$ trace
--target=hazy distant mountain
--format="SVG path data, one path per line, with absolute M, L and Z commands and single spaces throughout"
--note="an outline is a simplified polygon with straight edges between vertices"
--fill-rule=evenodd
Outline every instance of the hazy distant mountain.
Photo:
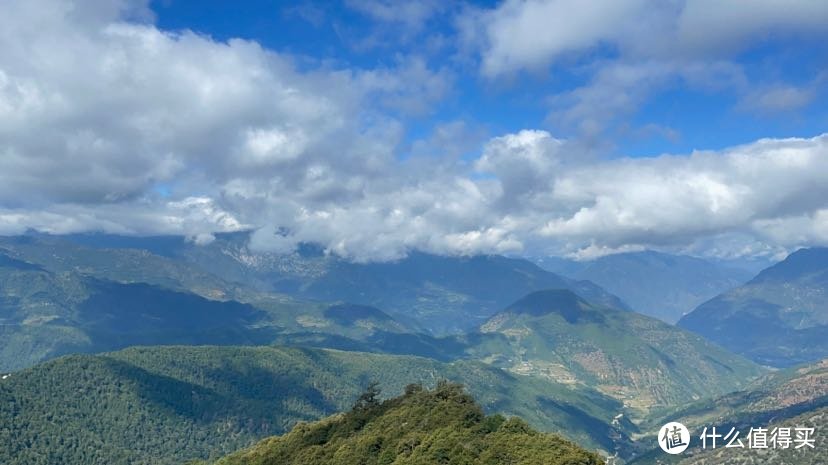
M 229 283 L 240 283 L 262 291 L 284 293 L 298 298 L 331 301 L 344 301 L 377 307 L 404 322 L 416 322 L 419 326 L 439 334 L 473 329 L 507 304 L 532 291 L 549 288 L 568 288 L 590 300 L 621 308 L 628 308 L 621 300 L 593 283 L 565 278 L 545 270 L 526 260 L 495 256 L 450 257 L 414 252 L 400 260 L 383 263 L 354 263 L 324 252 L 309 244 L 290 254 L 261 253 L 248 249 L 248 233 L 220 234 L 210 245 L 197 246 L 186 242 L 160 238 L 128 239 L 104 235 L 102 241 L 95 241 L 87 235 L 71 236 L 66 239 L 89 246 L 97 244 L 124 246 L 153 250 L 178 262 L 192 265 Z
M 257 336 L 263 332 L 250 329 L 251 324 L 264 318 L 265 312 L 246 304 L 230 301 L 213 301 L 191 293 L 175 291 L 144 283 L 121 283 L 103 280 L 73 272 L 54 272 L 0 253 L 0 330 L 3 339 L 0 345 L 0 371 L 8 371 L 29 366 L 39 361 L 68 353 L 104 351 L 139 344 L 265 343 L 270 339 Z
M 547 288 L 569 288 L 591 300 L 622 308 L 630 308 L 623 301 L 591 282 L 566 278 L 545 270 L 526 260 L 495 256 L 450 257 L 414 252 L 400 260 L 383 263 L 354 263 L 329 254 L 314 245 L 303 245 L 295 253 L 283 254 L 254 252 L 248 248 L 249 233 L 217 234 L 217 239 L 209 245 L 195 245 L 179 237 L 128 237 L 105 234 L 82 234 L 62 236 L 32 235 L 0 238 L 0 248 L 7 246 L 32 263 L 48 263 L 51 269 L 77 270 L 107 279 L 131 282 L 146 282 L 176 289 L 185 289 L 210 298 L 248 300 L 252 291 L 288 295 L 304 300 L 343 301 L 380 308 L 401 322 L 440 334 L 473 329 L 498 310 L 526 293 Z
M 748 271 L 699 258 L 681 255 L 674 255 L 651 251 L 606 255 L 591 261 L 577 262 L 548 258 L 539 262 L 546 268 L 579 279 L 592 281 L 622 299 L 638 312 L 658 318 L 669 323 L 674 323 L 697 306 L 715 296 L 749 280 L 754 274 Z
M 43 363 L 0 380 L 0 463 L 7 465 L 27 465 L 37 463 L 72 465 L 181 464 L 193 458 L 216 458 L 251 444 L 264 437 L 289 431 L 298 421 L 315 420 L 350 407 L 371 379 L 379 382 L 384 394 L 400 393 L 410 382 L 433 386 L 440 378 L 464 383 L 486 412 L 518 415 L 540 430 L 559 432 L 587 446 L 612 450 L 616 440 L 629 441 L 627 434 L 637 429 L 627 421 L 611 425 L 612 417 L 624 409 L 621 403 L 587 388 L 575 390 L 556 382 L 516 376 L 478 362 L 443 363 L 423 358 L 323 350 L 268 347 L 171 347 L 132 348 L 111 354 L 70 356 Z
M 719 394 L 744 387 L 747 381 L 762 373 L 759 367 L 746 359 L 728 352 L 696 335 L 647 316 L 590 303 L 568 290 L 548 290 L 529 294 L 493 317 L 480 328 L 485 337 L 468 350 L 473 356 L 517 373 L 586 384 L 623 401 L 631 407 L 646 410 L 654 406 Z
M 445 357 L 447 347 L 434 347 L 439 341 L 420 335 L 418 327 L 400 322 L 379 309 L 346 303 L 302 302 L 279 294 L 258 292 L 223 280 L 185 262 L 134 249 L 89 248 L 46 237 L 24 238 L 0 238 L 0 333 L 4 337 L 0 349 L 0 372 L 19 369 L 63 354 L 112 350 L 132 345 L 163 344 L 266 344 L 277 341 L 364 350 L 401 352 Z
M 781 262 L 768 268 L 744 285 L 724 293 L 701 305 L 678 323 L 681 327 L 698 333 L 733 351 L 744 355 L 760 363 L 777 366 L 787 366 L 821 359 L 828 356 L 828 248 L 799 249 Z

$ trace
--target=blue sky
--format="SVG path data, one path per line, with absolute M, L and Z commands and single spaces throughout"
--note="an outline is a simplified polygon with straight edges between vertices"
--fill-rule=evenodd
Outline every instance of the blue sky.
M 828 46 L 828 3 L 821 0 L 506 0 L 487 3 L 424 1 L 351 0 L 324 2 L 133 0 L 4 0 L 0 20 L 0 234 L 17 234 L 33 229 L 55 234 L 94 231 L 131 235 L 177 234 L 205 244 L 221 231 L 252 230 L 251 251 L 290 253 L 302 242 L 318 243 L 331 253 L 358 261 L 393 260 L 415 249 L 442 254 L 556 255 L 585 259 L 605 254 L 647 249 L 720 258 L 778 257 L 797 247 L 828 244 Z
M 392 19 L 379 17 L 370 10 L 388 8 L 387 2 L 287 2 L 258 0 L 249 2 L 158 0 L 151 3 L 159 27 L 170 30 L 192 29 L 221 41 L 237 37 L 253 40 L 272 50 L 308 58 L 312 66 L 325 62 L 334 67 L 368 69 L 391 65 L 406 56 L 422 57 L 432 69 L 446 68 L 452 71 L 451 90 L 424 115 L 407 118 L 409 138 L 421 137 L 438 124 L 460 119 L 494 134 L 517 131 L 524 128 L 546 129 L 561 137 L 574 137 L 579 134 L 570 126 L 549 120 L 549 97 L 567 92 L 589 83 L 590 67 L 600 66 L 600 62 L 619 58 L 619 50 L 611 44 L 598 43 L 580 50 L 564 62 L 526 71 L 520 70 L 499 80 L 481 76 L 474 57 L 464 56 L 457 19 L 470 9 L 497 9 L 499 2 L 452 3 L 448 6 L 424 3 L 428 16 L 407 26 L 404 18 Z M 752 40 L 738 48 L 728 58 L 744 75 L 746 87 L 757 88 L 786 85 L 814 90 L 805 100 L 784 108 L 745 107 L 742 96 L 731 88 L 695 88 L 677 78 L 661 84 L 613 122 L 614 128 L 601 135 L 607 155 L 645 156 L 666 153 L 686 153 L 696 149 L 718 149 L 767 137 L 809 137 L 821 133 L 828 122 L 828 108 L 825 104 L 825 67 L 828 57 L 824 34 L 775 30 L 771 23 L 754 32 Z

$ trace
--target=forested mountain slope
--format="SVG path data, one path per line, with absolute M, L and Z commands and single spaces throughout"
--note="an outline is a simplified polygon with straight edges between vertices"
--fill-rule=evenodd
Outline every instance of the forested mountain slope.
M 171 346 L 133 348 L 111 354 L 70 356 L 47 362 L 0 379 L 0 463 L 7 465 L 62 465 L 179 464 L 186 460 L 216 458 L 246 446 L 266 436 L 287 432 L 299 421 L 315 420 L 348 408 L 371 380 L 377 381 L 386 393 L 401 392 L 407 384 L 420 382 L 432 386 L 441 378 L 465 384 L 486 412 L 521 416 L 535 428 L 559 432 L 584 445 L 609 451 L 629 448 L 629 435 L 637 430 L 629 421 L 613 425 L 612 418 L 624 409 L 621 403 L 587 388 L 575 390 L 559 383 L 519 376 L 476 362 L 440 363 L 431 359 L 312 349 Z
M 369 392 L 348 412 L 313 423 L 299 425 L 286 435 L 265 440 L 253 447 L 220 460 L 216 465 L 329 465 L 353 464 L 374 465 L 386 464 L 411 465 L 424 464 L 531 465 L 596 465 L 605 463 L 601 457 L 557 436 L 537 432 L 519 418 L 506 418 L 500 415 L 486 416 L 480 406 L 458 385 L 441 383 L 433 390 L 424 390 L 418 385 L 407 386 L 404 396 L 379 402 Z

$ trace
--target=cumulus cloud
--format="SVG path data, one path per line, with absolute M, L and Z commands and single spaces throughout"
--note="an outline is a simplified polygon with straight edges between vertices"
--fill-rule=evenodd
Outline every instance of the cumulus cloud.
M 632 21 L 648 7 L 656 7 L 656 3 L 640 0 L 582 2 L 575 0 L 507 0 L 492 10 L 478 13 L 477 24 L 472 25 L 472 29 L 483 29 L 481 70 L 488 77 L 527 68 L 531 69 L 546 65 L 556 58 L 571 52 L 582 52 L 598 45 L 604 41 L 615 41 L 625 37 L 640 27 L 640 22 Z
M 825 232 L 828 191 L 828 138 L 765 140 L 721 151 L 605 161 L 583 157 L 579 143 L 536 129 L 489 137 L 461 122 L 448 122 L 414 144 L 406 141 L 403 115 L 421 114 L 452 91 L 451 72 L 432 69 L 418 57 L 402 57 L 390 67 L 372 69 L 340 69 L 321 63 L 299 68 L 291 58 L 242 39 L 220 42 L 196 33 L 159 31 L 146 8 L 113 0 L 78 2 L 6 2 L 0 21 L 0 234 L 19 234 L 30 228 L 56 233 L 98 230 L 126 234 L 180 234 L 197 244 L 210 243 L 215 232 L 254 229 L 250 248 L 285 253 L 303 242 L 317 242 L 333 253 L 355 260 L 391 260 L 416 249 L 445 254 L 560 252 L 580 257 L 648 247 L 700 248 L 711 251 L 735 237 L 744 238 L 746 253 L 827 241 Z M 611 67 L 597 81 L 618 84 L 617 100 L 586 86 L 561 107 L 560 117 L 583 121 L 591 114 L 587 102 L 621 110 L 640 100 L 632 83 L 644 81 L 654 86 L 676 73 L 695 85 L 719 85 L 693 65 L 653 61 L 650 69 Z M 723 63 L 720 75 L 740 79 Z
M 828 190 L 828 136 L 821 136 L 813 139 L 765 140 L 720 152 L 697 152 L 687 156 L 664 156 L 648 159 L 625 159 L 594 165 L 569 172 L 556 181 L 555 192 L 557 198 L 579 207 L 573 214 L 548 221 L 542 230 L 543 234 L 554 236 L 602 237 L 602 242 L 608 245 L 675 243 L 688 242 L 696 237 L 727 232 L 750 231 L 762 232 L 764 220 L 812 214 L 825 206 Z
M 650 247 L 688 250 L 703 244 L 705 251 L 721 254 L 715 247 L 727 244 L 728 254 L 741 247 L 744 253 L 775 253 L 779 248 L 826 242 L 825 215 L 828 205 L 828 134 L 811 139 L 763 140 L 721 151 L 583 163 L 566 159 L 568 144 L 543 131 L 524 131 L 491 139 L 471 168 L 457 168 L 453 173 L 425 172 L 413 180 L 394 176 L 392 185 L 375 184 L 357 203 L 303 211 L 280 235 L 270 231 L 263 235 L 273 241 L 272 250 L 285 251 L 303 239 L 323 243 L 336 253 L 358 259 L 394 259 L 415 248 L 440 253 L 523 253 L 540 250 L 583 258 Z M 259 242 L 258 246 L 268 250 L 268 244 Z
M 686 53 L 721 54 L 737 51 L 747 46 L 752 39 L 767 40 L 772 34 L 826 36 L 825 28 L 828 23 L 828 4 L 819 0 L 739 0 L 724 2 L 712 0 L 686 0 L 677 19 L 676 41 L 681 50 Z
M 671 57 L 681 56 L 694 58 L 705 57 L 721 58 L 744 48 L 755 38 L 766 39 L 771 34 L 826 36 L 825 27 L 828 23 L 828 4 L 819 0 L 761 1 L 745 0 L 722 2 L 711 0 L 682 0 L 671 2 L 652 0 L 605 0 L 590 2 L 570 0 L 507 0 L 491 9 L 480 9 L 471 13 L 473 24 L 466 23 L 465 34 L 473 34 L 481 55 L 481 72 L 490 77 L 522 70 L 543 67 L 569 54 L 586 52 L 596 47 L 606 46 L 616 48 L 623 56 L 640 58 Z
M 432 74 L 421 61 L 401 58 L 397 67 L 367 70 L 327 69 L 321 65 L 315 70 L 299 71 L 291 58 L 264 49 L 254 42 L 239 40 L 222 42 L 188 31 L 169 33 L 154 27 L 147 9 L 138 3 L 113 0 L 86 2 L 42 1 L 4 3 L 0 31 L 0 205 L 7 209 L 53 209 L 59 216 L 67 208 L 133 205 L 138 211 L 149 202 L 161 210 L 177 208 L 169 199 L 152 199 L 153 191 L 166 190 L 179 200 L 206 195 L 232 206 L 238 193 L 258 189 L 268 192 L 272 186 L 308 200 L 350 196 L 361 188 L 363 176 L 375 176 L 393 157 L 392 149 L 400 138 L 400 124 L 365 102 L 379 100 L 401 112 L 439 97 L 445 90 L 440 75 Z M 218 221 L 213 226 L 217 231 L 236 226 Z

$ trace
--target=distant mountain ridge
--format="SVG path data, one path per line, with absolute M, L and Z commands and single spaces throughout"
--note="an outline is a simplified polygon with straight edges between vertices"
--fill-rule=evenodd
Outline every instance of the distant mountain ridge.
M 828 248 L 804 248 L 794 252 L 781 262 L 762 271 L 755 278 L 744 285 L 722 294 L 701 305 L 678 322 L 679 326 L 702 335 L 737 353 L 742 354 L 762 364 L 782 367 L 818 360 L 828 356 Z
M 0 371 L 12 371 L 64 354 L 108 351 L 134 345 L 175 344 L 267 344 L 283 338 L 291 341 L 304 339 L 298 334 L 320 331 L 350 340 L 360 348 L 360 340 L 372 338 L 378 343 L 374 348 L 393 345 L 383 341 L 387 334 L 416 333 L 418 329 L 400 322 L 378 309 L 344 303 L 302 302 L 278 294 L 260 293 L 235 283 L 230 283 L 188 264 L 136 249 L 103 249 L 78 246 L 52 238 L 0 238 L 0 334 L 5 339 L 0 346 Z M 426 351 L 432 350 L 420 344 L 411 348 Z
M 323 252 L 321 248 L 307 243 L 290 254 L 263 253 L 252 251 L 248 248 L 249 232 L 217 234 L 216 240 L 207 245 L 196 245 L 179 238 L 126 238 L 110 235 L 28 236 L 0 239 L 0 249 L 6 244 L 34 263 L 55 262 L 61 248 L 75 252 L 53 266 L 82 267 L 91 273 L 100 272 L 109 277 L 122 276 L 126 279 L 154 279 L 151 267 L 167 268 L 176 281 L 159 284 L 179 286 L 214 298 L 244 300 L 237 293 L 247 294 L 250 290 L 287 295 L 304 300 L 339 301 L 379 308 L 401 322 L 414 325 L 438 335 L 472 330 L 506 305 L 533 291 L 551 288 L 568 288 L 589 300 L 618 308 L 630 308 L 622 300 L 591 282 L 566 278 L 545 270 L 526 260 L 496 256 L 447 257 L 413 251 L 404 259 L 383 263 L 354 263 Z M 187 270 L 195 270 L 198 276 L 189 276 Z M 81 250 L 90 250 L 88 259 Z
M 746 282 L 754 275 L 750 272 L 700 258 L 683 255 L 675 255 L 652 251 L 642 251 L 609 255 L 582 262 L 562 260 L 540 260 L 547 268 L 577 279 L 589 280 L 618 296 L 636 311 L 673 324 L 700 304 L 721 293 Z
M 516 301 L 507 308 L 508 312 L 519 314 L 525 314 L 533 316 L 542 316 L 554 312 L 560 314 L 570 323 L 577 321 L 578 315 L 584 312 L 590 307 L 589 303 L 573 292 L 565 289 L 552 289 L 534 292 Z

